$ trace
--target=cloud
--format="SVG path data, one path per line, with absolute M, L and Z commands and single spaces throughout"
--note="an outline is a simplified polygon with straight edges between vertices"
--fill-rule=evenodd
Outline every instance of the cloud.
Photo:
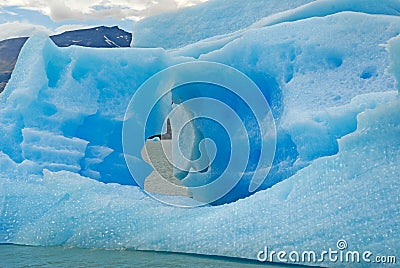
M 63 0 L 0 0 L 0 8 L 3 7 L 16 6 L 20 8 L 38 11 L 50 17 L 53 21 L 58 22 L 68 20 L 86 21 L 91 20 L 97 20 L 109 18 L 114 19 L 123 19 L 138 20 L 145 17 L 160 13 L 176 10 L 176 9 L 201 3 L 208 0 L 111 0 Z
M 52 32 L 52 31 L 43 26 L 26 23 L 19 22 L 15 21 L 16 22 L 9 22 L 1 24 L 0 25 L 0 40 L 2 40 L 24 36 L 25 37 L 31 36 L 39 32 L 43 32 L 51 36 Z
M 45 10 L 53 21 L 57 21 L 55 22 L 66 20 L 73 18 L 77 20 L 84 20 L 84 14 L 79 10 L 74 10 L 70 7 L 66 5 L 63 1 L 55 0 L 49 2 L 48 9 Z

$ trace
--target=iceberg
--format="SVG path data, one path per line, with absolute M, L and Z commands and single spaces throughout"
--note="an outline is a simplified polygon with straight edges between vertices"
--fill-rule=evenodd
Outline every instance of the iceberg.
M 399 91 L 400 71 L 400 7 L 398 1 L 314 1 L 280 1 L 272 8 L 250 10 L 243 25 L 234 25 L 235 17 L 226 15 L 244 1 L 235 1 L 231 7 L 221 0 L 180 11 L 177 25 L 188 24 L 185 17 L 204 9 L 206 15 L 198 26 L 223 23 L 227 27 L 198 30 L 192 38 L 182 39 L 174 27 L 167 33 L 170 39 L 154 39 L 154 48 L 93 49 L 80 47 L 57 48 L 46 35 L 31 37 L 23 47 L 10 80 L 0 98 L 0 132 L 3 139 L 0 145 L 0 242 L 31 245 L 168 251 L 230 256 L 254 259 L 265 246 L 273 250 L 318 250 L 336 247 L 337 240 L 346 240 L 350 249 L 400 256 L 399 216 L 400 108 Z M 223 172 L 230 157 L 229 138 L 234 142 L 241 141 L 241 135 L 227 135 L 226 128 L 207 120 L 188 120 L 195 117 L 209 116 L 216 101 L 224 103 L 212 116 L 233 112 L 243 124 L 243 131 L 249 134 L 249 151 L 240 147 L 238 154 L 249 155 L 248 163 L 238 182 L 221 198 L 205 205 L 208 192 L 194 192 L 197 198 L 146 194 L 140 187 L 153 168 L 141 158 L 141 151 L 147 138 L 164 132 L 168 116 L 173 130 L 179 128 L 183 134 L 176 142 L 184 148 L 182 162 L 176 154 L 175 174 L 187 188 L 210 183 Z M 177 66 L 196 66 L 203 63 L 227 66 L 249 78 L 260 91 L 257 100 L 264 101 L 271 108 L 267 113 L 274 120 L 275 134 L 269 137 L 253 126 L 255 111 L 216 84 L 178 84 L 184 79 L 197 73 L 182 73 L 170 81 L 154 80 L 159 74 Z M 177 15 L 173 13 L 156 16 L 135 24 L 134 45 L 145 47 L 153 35 L 161 22 Z M 277 141 L 271 165 L 259 164 L 261 145 L 272 137 Z M 149 100 L 158 99 L 149 115 L 145 113 L 146 101 L 127 109 L 136 92 Z M 128 137 L 131 150 L 124 149 L 123 136 L 125 126 L 128 121 L 144 131 Z M 264 168 L 269 170 L 255 190 L 251 188 L 253 175 Z M 207 11 L 219 4 L 223 7 L 222 20 Z M 223 77 L 220 72 L 206 73 L 211 80 Z M 194 101 L 213 98 L 212 107 Z M 258 1 L 251 1 L 249 7 L 259 7 Z M 241 125 L 232 120 L 232 129 Z M 184 210 L 178 206 L 197 207 Z
M 96 248 L 151 250 L 197 253 L 232 256 L 255 259 L 258 252 L 267 245 L 271 250 L 316 250 L 334 248 L 337 240 L 343 238 L 347 240 L 352 250 L 368 250 L 377 254 L 399 255 L 398 243 L 400 239 L 397 229 L 399 216 L 399 185 L 398 174 L 400 124 L 399 120 L 400 104 L 397 94 L 390 93 L 389 102 L 360 114 L 357 130 L 339 141 L 339 153 L 334 156 L 320 158 L 288 179 L 267 190 L 258 192 L 249 198 L 225 205 L 192 209 L 185 209 L 163 205 L 146 195 L 137 186 L 123 186 L 116 184 L 104 184 L 68 171 L 51 172 L 46 170 L 42 179 L 18 180 L 11 178 L 2 178 L 2 228 L 0 234 L 2 242 L 47 246 L 56 245 Z

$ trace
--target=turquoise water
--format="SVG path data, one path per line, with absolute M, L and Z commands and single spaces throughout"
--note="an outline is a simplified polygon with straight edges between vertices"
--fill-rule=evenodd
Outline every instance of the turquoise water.
M 147 251 L 119 250 L 86 249 L 53 247 L 39 247 L 12 245 L 0 245 L 0 267 L 4 268 L 13 267 L 168 267 L 194 267 L 221 268 L 236 267 L 240 268 L 253 267 L 288 267 L 274 264 L 263 264 L 256 261 L 244 260 L 235 258 L 215 257 L 199 255 Z

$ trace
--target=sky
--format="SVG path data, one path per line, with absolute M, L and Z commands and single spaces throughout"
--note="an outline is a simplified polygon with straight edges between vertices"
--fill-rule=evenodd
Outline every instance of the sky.
M 122 29 L 131 32 L 133 23 L 136 21 L 152 15 L 175 10 L 181 8 L 198 4 L 208 0 L 0 0 L 0 40 L 17 37 L 25 36 L 29 36 L 39 31 L 44 32 L 50 35 L 59 33 L 69 30 L 88 28 L 102 25 L 109 26 L 118 26 Z

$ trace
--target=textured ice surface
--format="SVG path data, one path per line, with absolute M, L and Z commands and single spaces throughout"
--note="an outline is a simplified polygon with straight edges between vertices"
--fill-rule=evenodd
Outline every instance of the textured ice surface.
M 314 1 L 312 0 L 296 0 L 290 1 L 268 0 L 250 0 L 246 1 L 238 0 L 233 0 L 225 1 L 209 1 L 201 5 L 188 8 L 183 10 L 150 17 L 135 23 L 133 30 L 133 37 L 131 46 L 138 47 L 150 47 L 177 48 L 210 37 L 227 34 L 247 27 L 262 18 L 275 13 L 292 9 L 302 5 Z
M 390 66 L 388 70 L 389 72 L 395 76 L 397 80 L 396 85 L 399 91 L 400 91 L 400 35 L 396 37 L 395 37 L 390 40 L 389 41 L 388 47 L 387 47 L 390 54 Z
M 1 108 L 0 132 L 3 138 L 0 149 L 17 163 L 29 159 L 41 168 L 46 168 L 53 171 L 68 170 L 105 182 L 116 181 L 123 184 L 134 184 L 125 164 L 122 152 L 121 138 L 123 117 L 130 98 L 140 84 L 151 75 L 169 64 L 168 58 L 162 50 L 158 49 L 143 50 L 127 49 L 108 51 L 104 49 L 88 49 L 76 47 L 58 49 L 47 37 L 37 36 L 28 40 L 22 51 L 11 80 L 7 88 L 0 97 Z
M 400 117 L 400 103 L 397 95 L 391 94 L 388 102 L 361 114 L 358 118 L 358 130 L 339 141 L 339 153 L 335 156 L 320 158 L 290 178 L 270 188 L 238 202 L 222 206 L 191 209 L 181 209 L 163 205 L 147 196 L 135 186 L 108 185 L 65 171 L 55 173 L 46 171 L 42 180 L 36 180 L 28 177 L 24 179 L 2 178 L 1 193 L 3 197 L 0 237 L 2 242 L 42 245 L 58 245 L 88 247 L 125 248 L 178 251 L 256 258 L 257 252 L 267 246 L 272 250 L 317 250 L 334 248 L 338 239 L 346 239 L 351 250 L 369 250 L 377 254 L 400 254 L 398 229 L 400 216 L 399 196 L 400 184 L 398 179 L 400 154 Z
M 316 1 L 308 5 L 277 15 L 273 14 L 245 29 L 174 50 L 132 48 L 113 50 L 78 48 L 56 48 L 47 37 L 39 36 L 30 39 L 22 50 L 12 77 L 5 90 L 0 96 L 0 131 L 2 139 L 0 146 L 0 242 L 8 242 L 39 245 L 62 245 L 87 247 L 130 248 L 181 251 L 255 258 L 258 251 L 266 245 L 273 249 L 301 250 L 334 248 L 338 239 L 345 238 L 352 249 L 370 250 L 377 254 L 399 254 L 399 167 L 400 105 L 395 80 L 400 78 L 399 45 L 400 20 L 397 15 L 398 1 L 366 1 L 339 1 L 332 10 L 333 1 Z M 277 152 L 273 167 L 262 188 L 267 190 L 227 205 L 186 210 L 165 206 L 148 197 L 136 186 L 123 186 L 119 184 L 134 184 L 122 155 L 121 134 L 123 116 L 130 97 L 147 78 L 166 67 L 182 62 L 193 61 L 197 59 L 227 64 L 245 73 L 259 86 L 270 104 L 276 121 L 278 136 Z M 248 185 L 244 182 L 239 184 L 225 199 L 231 201 L 250 195 L 245 190 Z M 226 31 L 201 35 L 195 40 L 244 28 L 227 26 Z M 283 10 L 287 10 L 290 1 L 279 1 Z M 156 122 L 148 134 L 155 134 Z M 170 197 L 176 200 L 188 201 L 183 197 Z M 198 97 L 202 91 L 192 93 Z
M 389 58 L 384 46 L 379 46 L 398 34 L 400 26 L 400 17 L 347 12 L 323 17 L 314 17 L 293 22 L 255 28 L 251 27 L 220 49 L 199 56 L 200 60 L 221 62 L 238 69 L 250 77 L 259 87 L 270 104 L 277 124 L 278 142 L 274 165 L 262 188 L 266 188 L 289 177 L 318 157 L 335 154 L 338 150 L 337 139 L 355 130 L 357 114 L 386 100 L 382 97 L 366 100 L 361 96 L 350 105 L 351 100 L 356 96 L 372 92 L 382 92 L 394 89 L 394 77 L 384 71 L 389 65 Z M 2 102 L 0 129 L 4 138 L 0 149 L 17 163 L 29 159 L 36 165 L 35 174 L 44 168 L 54 171 L 67 170 L 104 182 L 117 182 L 123 184 L 135 184 L 128 171 L 122 154 L 121 133 L 123 116 L 130 98 L 137 88 L 149 77 L 165 67 L 195 59 L 179 55 L 188 53 L 187 48 L 170 52 L 159 49 L 121 49 L 117 50 L 91 49 L 75 47 L 57 48 L 46 38 L 38 36 L 29 40 L 23 49 L 14 74 L 6 90 L 0 97 Z M 221 203 L 248 196 L 248 180 L 244 179 Z M 203 88 L 184 98 L 207 96 L 208 92 L 214 92 L 212 87 Z M 147 136 L 158 134 L 156 123 Z M 151 170 L 143 168 L 143 178 L 150 174 Z M 218 170 L 225 163 L 215 164 L 213 169 Z M 197 50 L 196 45 L 192 45 L 191 50 Z M 136 157 L 141 157 L 139 148 Z M 158 111 L 163 114 L 168 111 Z M 253 161 L 257 161 L 255 154 Z
M 228 43 L 221 49 L 198 55 L 197 44 L 172 52 L 175 55 L 190 55 L 189 51 L 193 51 L 192 56 L 200 59 L 221 62 L 238 69 L 252 78 L 264 93 L 272 107 L 278 125 L 278 143 L 275 164 L 263 187 L 267 187 L 290 176 L 316 158 L 337 153 L 338 149 L 337 139 L 355 130 L 356 126 L 356 116 L 365 109 L 374 107 L 378 103 L 382 101 L 378 98 L 364 101 L 362 97 L 352 105 L 348 105 L 352 99 L 358 95 L 376 91 L 394 90 L 394 78 L 384 72 L 390 62 L 384 47 L 379 45 L 385 43 L 393 36 L 398 35 L 399 25 L 399 18 L 394 16 L 371 15 L 351 12 L 343 12 L 334 15 L 306 19 L 295 22 L 279 24 L 268 27 L 255 28 L 241 33 L 239 37 Z M 236 188 L 237 192 L 244 188 L 241 184 Z M 237 196 L 248 195 L 245 191 L 237 194 Z M 368 34 L 364 31 L 368 26 Z M 198 44 L 202 49 L 202 41 Z
M 132 46 L 139 47 L 162 47 L 168 49 L 182 47 L 204 39 L 201 43 L 200 51 L 209 45 L 214 50 L 223 47 L 222 42 L 214 42 L 219 39 L 229 40 L 241 33 L 248 27 L 255 28 L 314 17 L 321 17 L 345 11 L 360 12 L 370 14 L 399 15 L 400 3 L 396 0 L 377 1 L 373 0 L 321 0 L 317 1 L 309 0 L 282 1 L 276 0 L 252 0 L 248 1 L 235 0 L 231 1 L 210 1 L 198 6 L 170 13 L 150 17 L 136 23 L 133 30 Z

